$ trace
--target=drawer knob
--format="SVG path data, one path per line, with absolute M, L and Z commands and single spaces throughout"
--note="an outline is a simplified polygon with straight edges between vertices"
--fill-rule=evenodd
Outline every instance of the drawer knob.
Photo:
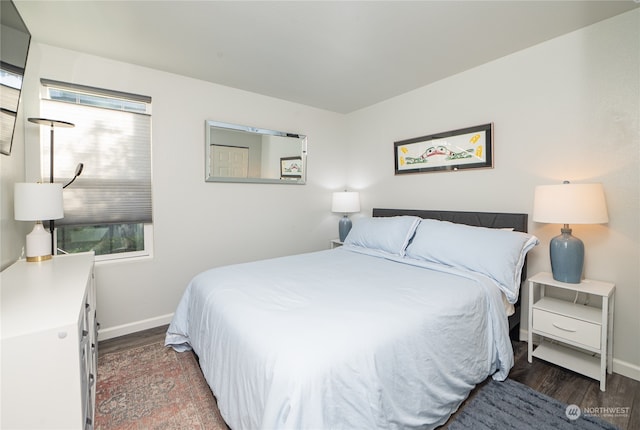
M 556 323 L 552 323 L 553 326 L 558 329 L 561 330 L 568 332 L 575 332 L 578 330 L 566 328 L 558 325 Z

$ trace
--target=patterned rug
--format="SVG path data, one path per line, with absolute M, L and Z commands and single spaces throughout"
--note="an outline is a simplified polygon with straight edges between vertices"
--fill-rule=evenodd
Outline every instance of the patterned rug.
M 215 399 L 201 373 L 195 356 L 192 352 L 176 353 L 173 349 L 165 347 L 161 341 L 148 345 L 106 354 L 99 354 L 96 394 L 95 430 L 140 430 L 159 429 L 228 430 L 218 410 Z
M 449 430 L 493 430 L 497 429 L 530 430 L 548 429 L 569 430 L 617 430 L 616 426 L 601 419 L 587 414 L 582 414 L 578 407 L 574 405 L 567 405 L 508 378 L 505 382 L 489 381 L 469 402 L 455 417 L 448 427 Z

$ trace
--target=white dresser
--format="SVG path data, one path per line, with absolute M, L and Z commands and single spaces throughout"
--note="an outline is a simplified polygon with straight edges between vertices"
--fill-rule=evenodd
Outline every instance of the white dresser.
M 0 429 L 92 429 L 94 418 L 95 386 L 97 363 L 97 344 L 96 297 L 93 271 L 95 254 L 91 253 L 56 256 L 51 260 L 37 263 L 21 260 L 0 273 L 1 332 L 1 366 Z

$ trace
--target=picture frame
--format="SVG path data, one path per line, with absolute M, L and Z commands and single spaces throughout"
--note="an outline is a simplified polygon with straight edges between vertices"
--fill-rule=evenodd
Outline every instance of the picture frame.
M 280 173 L 281 179 L 297 179 L 302 177 L 303 171 L 302 157 L 298 156 L 294 156 L 290 157 L 286 157 L 280 158 Z
M 395 175 L 414 173 L 421 173 L 443 171 L 455 171 L 463 169 L 486 168 L 493 168 L 493 123 L 480 125 L 394 142 Z

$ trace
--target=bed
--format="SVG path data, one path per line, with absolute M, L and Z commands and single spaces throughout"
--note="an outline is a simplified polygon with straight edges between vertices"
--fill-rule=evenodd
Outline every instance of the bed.
M 165 344 L 179 351 L 193 350 L 198 356 L 203 374 L 217 399 L 221 415 L 232 429 L 313 429 L 434 428 L 446 421 L 475 386 L 489 376 L 503 381 L 513 365 L 508 316 L 518 302 L 526 254 L 539 241 L 527 233 L 527 214 L 522 214 L 374 209 L 372 217 L 357 219 L 342 248 L 215 268 L 196 275 L 186 288 L 167 332 Z

